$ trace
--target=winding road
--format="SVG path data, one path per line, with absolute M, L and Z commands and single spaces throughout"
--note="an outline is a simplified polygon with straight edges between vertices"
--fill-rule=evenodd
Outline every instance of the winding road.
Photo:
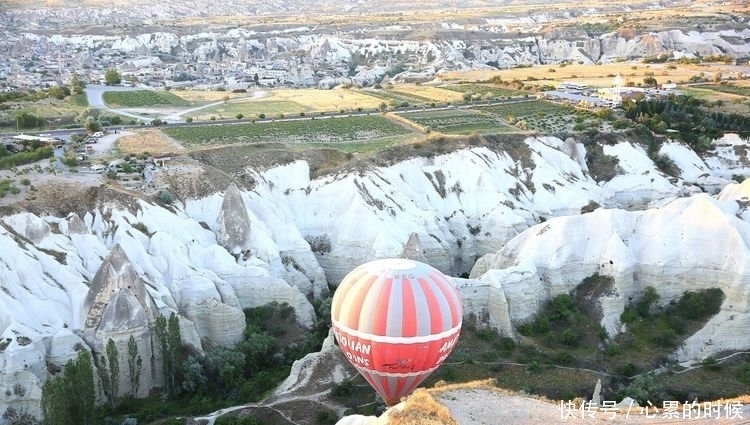
M 122 86 L 88 85 L 85 89 L 88 102 L 91 107 L 99 109 L 145 122 L 149 122 L 157 118 L 170 123 L 174 123 L 183 122 L 185 114 L 219 105 L 225 102 L 220 101 L 207 104 L 192 108 L 187 108 L 176 112 L 172 110 L 164 112 L 161 116 L 155 117 L 153 109 L 148 112 L 138 113 L 138 108 L 123 109 L 110 107 L 104 102 L 103 95 L 105 91 L 129 91 L 154 90 L 151 88 L 146 88 Z

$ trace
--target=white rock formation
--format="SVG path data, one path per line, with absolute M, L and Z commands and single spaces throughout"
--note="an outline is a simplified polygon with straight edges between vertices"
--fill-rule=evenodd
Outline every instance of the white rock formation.
M 530 228 L 507 243 L 501 250 L 478 261 L 471 275 L 476 281 L 465 281 L 461 293 L 477 291 L 475 298 L 506 299 L 507 315 L 501 313 L 491 317 L 494 325 L 512 335 L 512 326 L 530 318 L 547 300 L 559 294 L 569 292 L 586 277 L 596 273 L 614 277 L 614 291 L 600 298 L 603 315 L 602 324 L 611 335 L 620 330 L 619 317 L 628 299 L 649 286 L 656 287 L 663 303 L 678 298 L 683 292 L 720 287 L 726 297 L 720 312 L 699 331 L 688 339 L 676 355 L 682 360 L 701 359 L 724 350 L 746 349 L 750 343 L 743 330 L 750 324 L 750 305 L 744 295 L 750 283 L 750 249 L 750 224 L 742 219 L 747 213 L 745 207 L 733 200 L 717 200 L 705 195 L 695 195 L 688 198 L 677 199 L 661 207 L 644 211 L 600 210 L 579 216 L 556 218 Z M 728 190 L 748 194 L 750 183 L 743 183 L 741 190 L 734 187 Z M 597 229 L 595 234 L 588 229 Z
M 428 263 L 455 277 L 473 271 L 469 279 L 455 278 L 467 310 L 513 336 L 513 326 L 531 316 L 548 297 L 571 290 L 580 280 L 596 272 L 614 277 L 616 293 L 601 300 L 605 327 L 613 333 L 626 298 L 648 285 L 656 286 L 665 301 L 687 290 L 720 286 L 727 296 L 720 313 L 686 342 L 680 358 L 699 358 L 723 349 L 750 348 L 744 333 L 750 317 L 743 293 L 748 274 L 746 265 L 749 183 L 729 184 L 729 177 L 747 170 L 746 141 L 726 137 L 711 156 L 698 162 L 685 146 L 666 143 L 664 150 L 682 170 L 682 178 L 668 178 L 660 173 L 638 145 L 625 143 L 605 147 L 605 154 L 617 156 L 622 175 L 608 182 L 595 182 L 584 170 L 584 147 L 572 140 L 563 141 L 552 137 L 531 137 L 517 144 L 518 159 L 484 146 L 426 158 L 414 158 L 385 167 L 311 180 L 308 163 L 300 161 L 261 172 L 246 170 L 256 183 L 251 191 L 231 189 L 244 206 L 252 233 L 242 239 L 244 255 L 237 257 L 220 245 L 221 213 L 226 194 L 215 194 L 176 205 L 174 212 L 139 200 L 129 210 L 104 203 L 80 216 L 54 217 L 22 213 L 0 217 L 0 385 L 8 386 L 14 378 L 39 388 L 48 377 L 46 362 L 59 366 L 69 359 L 83 339 L 98 354 L 111 336 L 123 354 L 130 334 L 146 335 L 146 325 L 154 314 L 179 314 L 182 340 L 200 349 L 202 340 L 230 346 L 245 327 L 241 310 L 274 301 L 290 303 L 300 323 L 311 327 L 316 317 L 308 300 L 321 297 L 356 265 L 378 258 L 421 254 Z M 687 197 L 710 175 L 728 184 L 716 200 L 706 194 Z M 0 398 L 0 412 L 9 405 L 35 404 L 32 390 L 7 402 Z M 580 211 L 594 201 L 603 208 L 581 216 Z M 148 355 L 146 344 L 138 348 Z

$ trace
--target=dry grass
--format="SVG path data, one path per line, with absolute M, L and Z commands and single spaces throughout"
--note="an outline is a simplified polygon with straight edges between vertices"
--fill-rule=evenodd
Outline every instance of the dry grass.
M 648 64 L 640 62 L 620 62 L 611 64 L 593 65 L 585 65 L 573 64 L 562 67 L 558 65 L 537 65 L 527 68 L 516 68 L 504 70 L 480 70 L 460 72 L 448 72 L 441 75 L 442 79 L 446 81 L 485 81 L 498 76 L 504 81 L 519 80 L 529 85 L 541 85 L 555 82 L 568 81 L 573 81 L 599 87 L 612 87 L 614 76 L 620 74 L 626 83 L 631 81 L 636 85 L 643 83 L 643 79 L 648 76 L 653 76 L 660 83 L 664 83 L 669 80 L 676 83 L 688 82 L 691 77 L 703 73 L 707 76 L 711 76 L 715 73 L 730 74 L 743 70 L 743 67 L 718 63 L 696 65 L 686 64 L 672 64 L 677 68 L 673 69 L 667 69 L 668 64 Z M 549 72 L 552 68 L 556 72 Z
M 117 140 L 117 146 L 120 151 L 125 154 L 139 154 L 143 152 L 148 152 L 153 155 L 182 152 L 186 149 L 165 135 L 160 130 L 150 129 L 137 131 L 136 134 L 123 136 Z
M 312 111 L 326 111 L 343 109 L 348 110 L 354 110 L 360 107 L 366 109 L 372 109 L 378 107 L 382 100 L 355 89 L 336 88 L 331 90 L 303 89 L 278 89 L 270 90 L 268 96 L 258 101 L 280 101 L 293 102 L 302 106 L 305 110 Z
M 247 97 L 252 95 L 252 92 L 246 93 L 235 93 L 228 91 L 215 91 L 193 90 L 171 90 L 170 92 L 188 101 L 195 102 L 215 102 L 222 101 L 226 99 L 237 99 Z
M 407 398 L 397 409 L 392 409 L 388 416 L 388 425 L 458 425 L 457 421 L 452 417 L 448 408 L 437 402 L 427 390 L 423 389 L 417 389 L 414 393 Z
M 399 84 L 393 88 L 398 91 L 433 100 L 436 102 L 459 102 L 463 100 L 463 93 L 432 86 L 411 84 Z

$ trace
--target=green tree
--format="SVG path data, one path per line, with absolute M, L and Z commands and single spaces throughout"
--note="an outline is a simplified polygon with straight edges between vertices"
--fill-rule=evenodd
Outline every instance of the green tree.
M 49 88 L 48 92 L 50 96 L 55 98 L 61 100 L 70 95 L 71 93 L 69 88 L 65 86 L 54 86 Z
M 22 112 L 22 113 L 16 116 L 16 124 L 18 129 L 30 129 L 43 126 L 44 124 L 44 120 L 32 114 L 26 112 Z
M 142 369 L 142 359 L 138 352 L 138 346 L 133 336 L 131 335 L 128 341 L 128 365 L 131 389 L 131 393 L 134 398 L 137 396 L 140 385 L 140 376 Z
M 163 364 L 162 368 L 166 393 L 170 396 L 176 395 L 178 386 L 178 366 L 181 365 L 181 338 L 178 318 L 173 311 L 168 320 L 162 315 L 156 318 L 155 327 L 157 342 L 161 352 Z
M 84 93 L 85 84 L 86 83 L 79 79 L 80 78 L 76 75 L 78 74 L 73 74 L 70 81 L 70 86 L 74 95 L 79 95 Z
M 653 76 L 649 76 L 643 79 L 644 86 L 650 86 L 652 87 L 657 85 L 657 81 Z
M 107 395 L 112 409 L 116 408 L 118 402 L 119 380 L 120 373 L 119 364 L 119 355 L 117 347 L 113 339 L 110 338 L 106 346 L 106 351 L 108 371 L 109 372 L 108 376 L 109 390 Z
M 182 363 L 181 352 L 182 354 L 182 345 L 179 322 L 178 316 L 173 312 L 170 315 L 168 322 L 168 333 L 169 353 L 172 369 L 170 379 L 173 381 L 171 385 L 173 392 L 179 383 L 179 367 Z
M 122 78 L 120 74 L 116 69 L 112 68 L 111 68 L 106 71 L 104 76 L 105 84 L 108 85 L 117 85 L 121 83 Z
M 91 116 L 86 118 L 83 124 L 83 127 L 90 133 L 94 133 L 102 130 L 102 126 L 100 121 Z
M 94 421 L 95 391 L 91 355 L 87 350 L 82 349 L 75 360 L 70 360 L 65 366 L 62 374 L 47 381 L 43 386 L 42 393 L 41 407 L 44 425 L 92 425 Z

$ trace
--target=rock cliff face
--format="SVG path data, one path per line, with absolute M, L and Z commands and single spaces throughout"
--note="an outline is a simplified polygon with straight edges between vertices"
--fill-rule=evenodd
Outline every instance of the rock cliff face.
M 585 215 L 555 218 L 532 227 L 515 237 L 496 253 L 486 255 L 475 265 L 470 277 L 476 280 L 462 281 L 463 292 L 480 291 L 473 299 L 488 298 L 487 310 L 492 312 L 491 322 L 513 336 L 513 326 L 528 319 L 550 298 L 562 293 L 569 293 L 586 277 L 597 273 L 614 278 L 614 287 L 599 299 L 603 315 L 601 323 L 611 336 L 621 330 L 620 316 L 629 298 L 639 294 L 647 285 L 656 288 L 664 303 L 677 299 L 686 291 L 719 288 L 726 295 L 721 310 L 703 329 L 689 338 L 678 354 L 681 360 L 699 359 L 727 350 L 745 349 L 750 341 L 741 335 L 750 322 L 750 305 L 746 295 L 750 281 L 750 270 L 748 266 L 750 236 L 749 211 L 740 199 L 750 194 L 750 180 L 740 184 L 733 184 L 716 200 L 704 194 L 674 200 L 662 206 L 644 211 L 600 210 Z M 591 233 L 588 229 L 596 229 L 602 236 Z M 732 199 L 728 193 L 741 197 Z
M 218 233 L 217 237 L 219 244 L 232 254 L 239 255 L 248 250 L 250 245 L 250 237 L 251 230 L 248 213 L 240 192 L 236 185 L 233 182 L 225 192 L 218 219 Z
M 386 74 L 400 82 L 427 81 L 446 71 L 480 69 L 508 68 L 520 65 L 570 63 L 607 63 L 624 60 L 635 60 L 662 55 L 672 58 L 724 55 L 737 58 L 750 56 L 750 45 L 744 41 L 750 36 L 750 27 L 735 21 L 727 21 L 734 29 L 674 29 L 651 32 L 615 31 L 594 33 L 578 30 L 561 31 L 547 28 L 544 21 L 553 17 L 539 16 L 540 21 L 524 23 L 522 18 L 496 26 L 491 20 L 481 23 L 444 23 L 450 28 L 442 28 L 436 23 L 427 26 L 421 31 L 409 26 L 363 32 L 336 28 L 336 34 L 312 32 L 304 27 L 266 33 L 251 29 L 238 28 L 205 32 L 174 33 L 170 27 L 136 36 L 103 34 L 48 35 L 47 30 L 37 34 L 27 29 L 19 33 L 0 32 L 0 48 L 7 39 L 9 52 L 22 54 L 26 45 L 45 45 L 55 52 L 56 46 L 74 46 L 88 53 L 75 57 L 80 64 L 90 65 L 97 50 L 114 50 L 126 55 L 136 55 L 140 52 L 154 52 L 179 58 L 186 63 L 198 62 L 216 64 L 229 61 L 254 64 L 262 72 L 265 64 L 273 63 L 276 70 L 285 70 L 282 83 L 298 86 L 314 86 L 329 87 L 346 83 L 372 85 L 381 81 Z M 393 70 L 382 65 L 397 63 L 406 70 L 393 76 Z M 413 37 L 424 32 L 437 34 L 427 39 Z
M 551 137 L 531 137 L 518 143 L 514 155 L 488 147 L 477 147 L 428 158 L 413 158 L 388 166 L 311 180 L 308 163 L 300 161 L 261 172 L 247 170 L 256 183 L 251 192 L 236 188 L 174 205 L 174 210 L 134 199 L 130 209 L 103 202 L 83 215 L 41 216 L 26 212 L 0 218 L 0 394 L 9 391 L 15 395 L 0 400 L 0 412 L 7 407 L 38 407 L 41 386 L 48 377 L 47 363 L 60 367 L 81 348 L 100 354 L 111 337 L 124 357 L 131 334 L 138 340 L 138 351 L 144 360 L 154 354 L 152 324 L 155 315 L 178 313 L 183 341 L 200 349 L 203 340 L 222 345 L 234 344 L 245 324 L 242 309 L 274 301 L 290 303 L 299 322 L 310 327 L 316 319 L 310 300 L 325 296 L 353 267 L 372 259 L 401 256 L 419 258 L 457 278 L 466 313 L 475 313 L 512 336 L 515 325 L 529 317 L 550 296 L 572 289 L 582 278 L 597 272 L 615 278 L 614 292 L 600 299 L 608 332 L 619 330 L 617 319 L 627 297 L 652 284 L 667 301 L 686 290 L 719 286 L 727 296 L 720 313 L 685 343 L 681 358 L 698 358 L 723 349 L 750 348 L 745 332 L 750 316 L 746 293 L 750 213 L 746 209 L 750 183 L 729 184 L 733 174 L 748 174 L 747 141 L 729 137 L 719 142 L 711 156 L 702 160 L 684 146 L 667 142 L 660 152 L 672 158 L 682 172 L 678 179 L 661 174 L 639 145 L 626 141 L 602 147 L 604 154 L 617 157 L 621 174 L 608 181 L 595 182 L 585 170 L 584 145 Z M 248 232 L 231 245 L 221 245 L 222 236 L 231 231 L 225 212 L 241 213 L 243 204 Z M 144 376 L 138 395 L 159 384 L 160 366 L 156 361 Z M 697 184 L 712 188 L 727 187 L 716 197 L 702 193 Z M 603 208 L 581 216 L 581 210 L 595 202 Z M 121 379 L 120 393 L 128 393 L 127 379 Z M 242 256 L 232 252 L 234 246 L 242 246 Z M 26 389 L 13 393 L 17 381 Z
M 131 335 L 137 346 L 137 354 L 142 360 L 142 367 L 137 388 L 133 388 L 130 379 L 119 380 L 118 394 L 131 394 L 136 397 L 147 396 L 152 387 L 163 383 L 157 370 L 161 370 L 155 356 L 153 332 L 154 322 L 159 313 L 151 296 L 146 289 L 142 280 L 135 271 L 122 247 L 117 243 L 104 259 L 89 287 L 89 291 L 84 302 L 84 310 L 87 311 L 84 323 L 83 334 L 96 359 L 105 356 L 107 345 L 110 339 L 114 342 L 119 356 L 118 364 L 128 365 L 128 345 Z

